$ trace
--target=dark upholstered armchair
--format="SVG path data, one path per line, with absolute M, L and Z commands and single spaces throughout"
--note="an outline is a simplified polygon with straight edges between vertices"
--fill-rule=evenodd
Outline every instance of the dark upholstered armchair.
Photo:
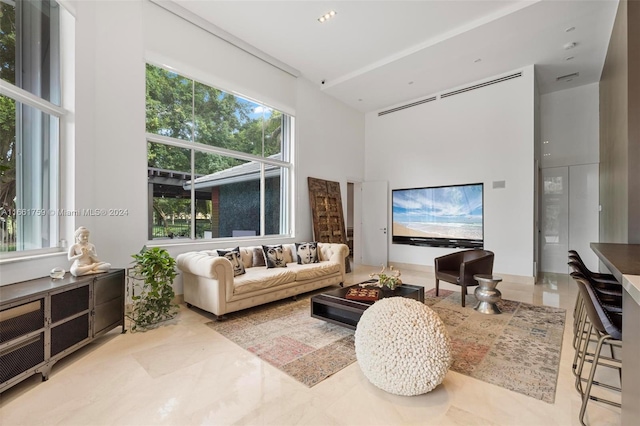
M 465 307 L 465 297 L 467 293 L 467 286 L 477 286 L 478 282 L 473 278 L 475 274 L 484 274 L 491 275 L 493 270 L 494 253 L 487 250 L 471 249 L 473 250 L 465 250 L 435 258 L 435 279 L 436 297 L 439 293 L 439 280 L 441 280 L 461 286 L 461 298 L 462 306 Z

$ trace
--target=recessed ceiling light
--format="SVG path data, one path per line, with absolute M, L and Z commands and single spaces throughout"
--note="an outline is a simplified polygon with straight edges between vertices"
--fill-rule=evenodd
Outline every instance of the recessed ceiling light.
M 337 14 L 338 13 L 333 10 L 332 10 L 319 17 L 318 20 L 319 22 L 323 23 L 332 18 L 336 16 Z
M 574 59 L 574 56 L 569 56 L 564 59 L 567 61 L 569 61 Z
M 575 27 L 571 26 L 573 27 L 566 28 L 565 31 L 566 32 L 570 32 L 575 30 Z
M 575 42 L 571 42 L 566 44 L 562 47 L 566 50 L 572 49 L 572 48 L 576 47 L 577 43 Z
M 473 61 L 476 63 L 478 63 L 482 61 L 482 60 L 483 59 L 479 58 Z

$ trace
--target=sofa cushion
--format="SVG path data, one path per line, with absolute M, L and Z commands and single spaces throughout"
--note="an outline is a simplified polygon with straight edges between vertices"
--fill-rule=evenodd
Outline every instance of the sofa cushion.
M 246 274 L 234 278 L 234 295 L 248 293 L 259 290 L 277 286 L 293 282 L 296 280 L 296 274 L 293 270 L 282 268 L 250 268 L 246 270 Z
M 245 269 L 253 266 L 253 249 L 245 247 L 240 247 L 240 252 L 241 258 L 244 264 Z
M 288 264 L 296 261 L 295 249 L 296 250 L 295 244 L 283 244 L 283 250 L 285 263 Z
M 274 246 L 263 245 L 263 250 L 266 267 L 268 268 L 287 267 L 284 256 L 283 245 L 272 245 Z
M 296 281 L 302 281 L 316 279 L 334 273 L 339 273 L 341 269 L 341 265 L 336 262 L 330 262 L 324 262 L 309 264 L 305 264 L 301 265 L 296 263 L 291 263 L 288 265 L 291 271 L 295 273 Z
M 317 242 L 307 242 L 303 243 L 295 243 L 297 262 L 299 264 L 306 264 L 317 263 L 319 262 L 318 255 L 317 246 Z
M 234 277 L 240 275 L 245 274 L 245 266 L 240 253 L 239 249 L 231 251 L 221 250 L 217 250 L 218 256 L 222 256 L 226 258 L 231 262 L 234 273 Z
M 266 266 L 264 255 L 264 252 L 262 247 L 254 247 L 252 250 L 252 266 L 255 267 L 262 267 Z

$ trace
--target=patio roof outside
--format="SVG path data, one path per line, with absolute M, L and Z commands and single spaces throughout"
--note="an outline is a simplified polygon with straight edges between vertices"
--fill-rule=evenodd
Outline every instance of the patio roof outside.
M 251 161 L 228 169 L 199 177 L 195 178 L 195 189 L 197 190 L 225 185 L 235 183 L 260 180 L 260 169 L 261 163 Z M 265 178 L 280 176 L 281 167 L 276 165 L 265 164 Z M 278 153 L 267 157 L 268 159 L 282 160 L 282 154 Z M 185 190 L 191 190 L 191 181 L 188 181 L 183 184 Z

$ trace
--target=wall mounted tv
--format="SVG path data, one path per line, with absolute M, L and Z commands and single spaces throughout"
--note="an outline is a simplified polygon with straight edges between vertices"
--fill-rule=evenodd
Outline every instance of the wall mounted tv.
M 392 241 L 396 244 L 405 244 L 423 246 L 461 248 L 483 248 L 483 183 L 392 190 Z

